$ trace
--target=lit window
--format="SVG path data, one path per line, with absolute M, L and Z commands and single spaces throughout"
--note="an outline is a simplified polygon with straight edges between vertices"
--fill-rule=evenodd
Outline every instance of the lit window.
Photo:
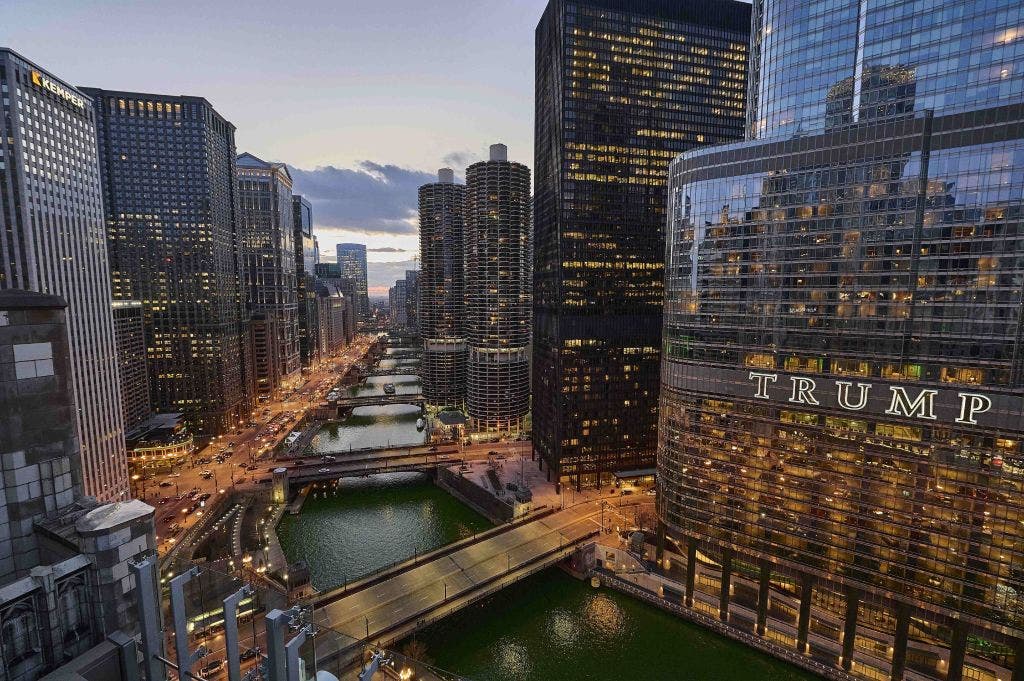
M 53 375 L 52 344 L 44 343 L 18 344 L 14 345 L 15 370 L 17 380 Z

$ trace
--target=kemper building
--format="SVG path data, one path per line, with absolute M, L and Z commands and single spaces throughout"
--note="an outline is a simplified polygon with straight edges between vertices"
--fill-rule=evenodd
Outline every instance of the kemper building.
M 61 296 L 67 301 L 72 380 L 77 406 L 76 418 L 80 437 L 85 493 L 105 501 L 124 500 L 129 492 L 111 296 L 111 277 L 108 259 L 98 161 L 96 118 L 88 96 L 12 51 L 0 47 L 0 288 L 33 290 Z
M 747 141 L 683 154 L 671 166 L 658 474 L 658 511 L 665 535 L 663 566 L 683 580 L 681 603 L 719 619 L 769 649 L 826 665 L 828 673 L 870 679 L 1024 679 L 1024 315 L 1024 240 L 1020 235 L 1024 188 L 1024 16 L 1019 3 L 962 1 L 941 3 L 754 0 Z
M 667 166 L 674 155 L 695 147 L 739 140 L 743 135 L 750 6 L 744 2 L 683 0 L 550 0 L 536 31 L 532 372 L 532 442 L 554 480 L 581 486 L 610 484 L 616 471 L 653 471 L 657 444 L 659 374 L 661 347 Z
M 419 322 L 424 352 L 421 366 L 422 390 L 427 403 L 433 406 L 461 408 L 465 404 L 467 348 L 466 333 L 464 241 L 466 187 L 454 182 L 454 172 L 449 168 L 438 170 L 438 181 L 420 186 L 418 195 L 421 266 L 418 283 L 420 318 Z

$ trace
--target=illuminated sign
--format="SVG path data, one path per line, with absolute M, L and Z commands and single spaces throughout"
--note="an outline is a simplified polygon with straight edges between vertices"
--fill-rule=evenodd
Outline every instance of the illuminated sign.
M 886 415 L 935 421 L 939 418 L 936 414 L 936 398 L 939 394 L 938 390 L 927 388 L 920 389 L 912 396 L 910 390 L 902 386 L 888 385 L 888 394 L 883 397 L 887 407 L 884 411 Z M 868 405 L 873 383 L 836 380 L 834 391 L 828 391 L 837 406 L 848 411 L 863 411 Z M 993 405 L 992 399 L 985 394 L 973 392 L 956 392 L 958 410 L 953 420 L 957 423 L 969 425 L 978 425 L 978 416 L 989 412 Z M 786 402 L 820 407 L 821 403 L 816 395 L 818 383 L 815 379 L 804 376 L 788 376 L 790 385 L 786 387 Z M 750 371 L 747 378 L 756 385 L 754 397 L 761 399 L 771 399 L 768 388 L 778 383 L 779 374 L 755 371 Z M 855 392 L 856 396 L 852 397 L 850 392 Z
M 50 91 L 63 99 L 67 102 L 79 108 L 84 110 L 86 105 L 85 99 L 71 90 L 55 82 L 40 72 L 33 70 L 31 74 L 32 83 L 38 87 Z

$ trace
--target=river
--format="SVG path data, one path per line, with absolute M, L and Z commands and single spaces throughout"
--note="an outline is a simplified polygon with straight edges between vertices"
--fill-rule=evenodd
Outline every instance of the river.
M 595 590 L 586 582 L 573 578 L 554 567 L 507 588 L 497 594 L 428 628 L 417 636 L 432 665 L 475 681 L 525 681 L 555 679 L 562 681 L 811 681 L 815 676 L 676 617 L 650 605 L 605 588 Z M 395 647 L 400 653 L 408 642 Z
M 289 562 L 304 558 L 310 566 L 312 585 L 321 590 L 336 587 L 393 563 L 436 548 L 491 527 L 487 520 L 434 485 L 426 474 L 397 473 L 367 477 L 345 479 L 337 486 L 322 486 L 312 493 L 298 516 L 285 516 L 278 527 L 278 535 Z

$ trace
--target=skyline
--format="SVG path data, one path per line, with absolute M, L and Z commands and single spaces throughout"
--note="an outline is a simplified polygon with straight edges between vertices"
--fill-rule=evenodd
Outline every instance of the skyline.
M 371 295 L 380 295 L 411 266 L 418 249 L 416 207 L 418 187 L 434 178 L 438 167 L 451 166 L 461 178 L 467 165 L 486 157 L 487 144 L 500 139 L 517 158 L 532 159 L 533 73 L 533 31 L 546 3 L 541 0 L 509 2 L 460 0 L 429 6 L 407 0 L 373 3 L 308 1 L 283 13 L 278 3 L 249 2 L 241 15 L 232 4 L 209 6 L 186 0 L 172 14 L 149 5 L 98 1 L 25 3 L 6 8 L 0 42 L 76 85 L 108 89 L 205 97 L 237 130 L 237 149 L 268 161 L 286 163 L 295 178 L 295 190 L 313 203 L 314 227 L 322 253 L 331 253 L 339 242 L 367 243 Z M 133 31 L 109 40 L 96 40 L 96 36 L 112 33 L 106 17 L 114 15 Z M 173 36 L 174 51 L 160 49 Z

